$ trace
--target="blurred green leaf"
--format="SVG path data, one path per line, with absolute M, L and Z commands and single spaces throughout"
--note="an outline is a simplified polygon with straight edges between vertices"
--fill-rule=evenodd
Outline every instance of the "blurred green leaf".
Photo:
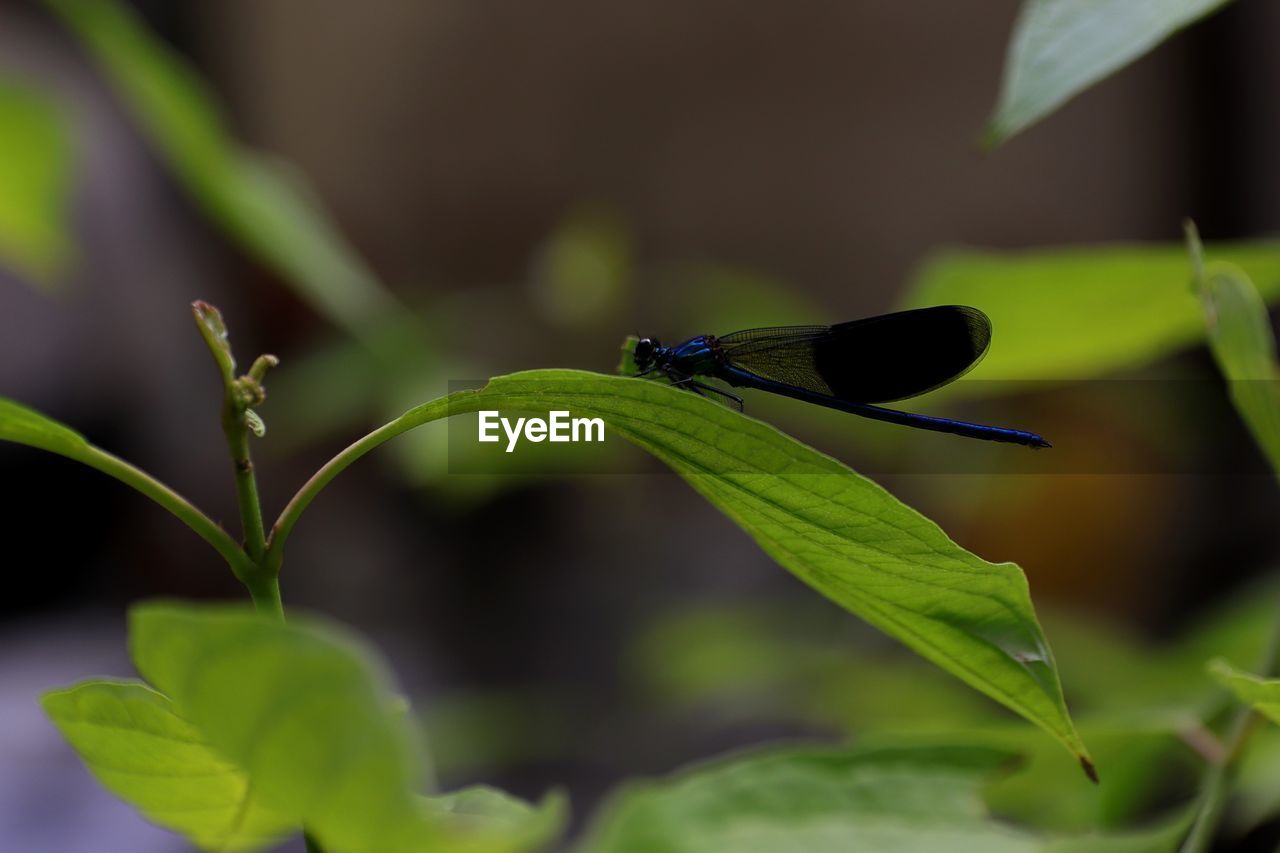
M 721 759 L 677 773 L 664 781 L 629 784 L 613 796 L 593 825 L 583 849 L 592 853 L 676 853 L 711 850 L 771 851 L 776 850 L 835 851 L 866 850 L 921 851 L 1126 851 L 1168 851 L 1182 828 L 1181 818 L 1153 829 L 1128 834 L 1043 838 L 990 817 L 980 795 L 982 786 L 1015 760 L 1014 753 L 985 747 L 933 745 L 839 749 L 776 747 Z
M 937 734 L 937 738 L 1016 751 L 1022 760 L 1017 774 L 997 778 L 984 790 L 985 801 L 996 813 L 1045 830 L 1064 832 L 1114 831 L 1124 827 L 1176 796 L 1179 801 L 1191 802 L 1198 787 L 1203 761 L 1181 740 L 1181 733 L 1197 721 L 1175 714 L 1146 713 L 1081 718 L 1080 729 L 1104 771 L 1097 786 L 1082 786 L 1066 769 L 1060 755 L 1046 748 L 1044 741 L 1027 737 L 1027 732 L 1005 724 L 971 729 L 957 728 Z
M 1263 678 L 1237 669 L 1224 659 L 1219 658 L 1210 662 L 1209 671 L 1220 684 L 1232 691 L 1241 702 L 1251 706 L 1274 722 L 1280 725 L 1280 679 Z
M 1273 470 L 1280 476 L 1280 372 L 1276 360 L 1276 345 L 1265 303 L 1246 274 L 1238 268 L 1224 263 L 1205 264 L 1198 239 L 1193 234 L 1191 238 L 1196 290 L 1200 297 L 1208 330 L 1209 344 L 1219 368 L 1228 383 L 1234 405 L 1270 461 Z
M 142 684 L 98 680 L 47 693 L 42 698 L 43 709 L 99 781 L 114 794 L 137 808 L 148 820 L 179 833 L 203 850 L 256 850 L 300 829 L 301 823 L 293 815 L 270 808 L 251 789 L 247 775 L 209 748 L 198 730 L 176 714 L 169 699 Z
M 1001 709 L 940 674 L 866 643 L 852 644 L 835 626 L 798 607 L 784 612 L 771 602 L 708 607 L 659 619 L 643 632 L 628 658 L 629 671 L 637 680 L 636 696 L 649 699 L 650 711 L 712 713 L 716 720 L 777 720 L 841 731 L 863 743 L 898 745 L 964 743 L 1016 752 L 1023 758 L 1018 774 L 994 780 L 986 789 L 986 800 L 997 813 L 1046 830 L 1075 831 L 1117 828 L 1150 810 L 1153 794 L 1194 794 L 1200 764 L 1180 735 L 1199 726 L 1196 702 L 1181 703 L 1185 693 L 1197 701 L 1210 692 L 1200 674 L 1202 664 L 1173 671 L 1156 649 L 1127 645 L 1093 621 L 1051 618 L 1046 621 L 1064 671 L 1089 685 L 1083 692 L 1070 681 L 1066 685 L 1075 705 L 1093 702 L 1103 713 L 1076 715 L 1078 728 L 1104 772 L 1099 785 L 1081 785 L 1057 746 L 1026 727 L 1011 723 Z M 1100 636 L 1081 642 L 1091 624 Z
M 467 853 L 482 853 L 488 851 L 540 849 L 560 835 L 567 818 L 567 800 L 561 793 L 551 793 L 536 806 L 487 785 L 475 785 L 452 793 L 426 798 L 427 807 L 446 823 L 467 838 L 464 848 Z
M 1233 813 L 1237 818 L 1239 829 L 1248 830 L 1280 814 L 1280 729 L 1266 727 L 1254 732 L 1250 740 L 1248 749 L 1243 751 L 1239 759 L 1236 789 L 1237 803 Z
M 246 771 L 255 791 L 275 807 L 297 816 L 327 850 L 369 849 L 499 851 L 525 849 L 559 828 L 564 806 L 554 797 L 539 810 L 521 813 L 513 801 L 499 805 L 492 793 L 422 801 L 415 793 L 425 767 L 397 698 L 391 692 L 382 666 L 361 643 L 333 626 L 295 617 L 287 624 L 265 618 L 242 606 L 196 606 L 154 603 L 135 607 L 130 615 L 132 653 L 137 667 L 147 680 L 170 696 L 178 713 L 195 727 L 216 751 Z M 469 802 L 474 808 L 470 818 L 453 819 Z
M 570 327 L 602 322 L 617 311 L 628 286 L 634 260 L 631 234 L 621 216 L 609 209 L 589 204 L 571 211 L 550 236 L 537 261 L 533 283 L 535 302 L 550 323 Z
M 64 119 L 57 105 L 41 94 L 10 79 L 0 79 L 0 261 L 31 283 L 45 288 L 55 286 L 66 273 L 74 254 L 69 229 L 72 152 Z
M 866 643 L 851 644 L 837 627 L 800 607 L 757 601 L 713 605 L 661 616 L 641 632 L 626 660 L 639 697 L 649 700 L 651 713 L 694 710 L 721 719 L 777 720 L 839 730 L 868 744 L 968 743 L 1015 752 L 1023 757 L 1020 773 L 995 780 L 986 789 L 986 800 L 997 813 L 1048 830 L 1114 829 L 1143 814 L 1160 798 L 1195 791 L 1203 763 L 1186 742 L 1202 729 L 1201 719 L 1221 707 L 1221 694 L 1202 676 L 1205 659 L 1219 654 L 1250 661 L 1261 657 L 1277 593 L 1274 579 L 1247 588 L 1208 613 L 1175 644 L 1156 646 L 1127 636 L 1093 616 L 1048 613 L 1044 619 L 1074 707 L 1081 735 L 1104 771 L 1098 786 L 1080 786 L 1055 746 L 1024 727 L 1009 724 L 996 706 L 977 702 L 956 683 Z M 1248 821 L 1254 824 L 1280 808 L 1272 781 L 1280 774 L 1280 738 L 1269 760 L 1251 750 L 1244 775 L 1248 780 Z
M 658 382 L 564 370 L 542 370 L 494 378 L 482 390 L 460 392 L 413 409 L 358 444 L 311 487 L 310 493 L 291 507 L 294 518 L 342 468 L 383 441 L 438 418 L 486 409 L 544 415 L 552 408 L 568 409 L 575 417 L 600 417 L 615 432 L 663 461 L 740 526 L 775 560 L 821 593 L 902 642 L 937 665 L 1053 734 L 1090 769 L 1087 752 L 1071 724 L 1051 651 L 1036 618 L 1022 571 L 1012 563 L 991 564 L 955 545 L 939 527 L 866 478 L 771 427 L 711 401 Z M 282 518 L 280 542 L 294 521 Z
M 698 608 L 660 617 L 641 631 L 626 657 L 626 671 L 638 696 L 660 710 L 712 709 L 717 715 L 751 719 L 774 718 L 822 727 L 835 727 L 852 735 L 882 726 L 911 729 L 941 727 L 948 729 L 1001 717 L 997 706 L 917 659 L 902 655 L 899 649 L 872 648 L 808 609 L 783 610 L 771 602 L 744 602 Z
M 1203 320 L 1186 293 L 1188 277 L 1185 249 L 1172 245 L 1123 245 L 1003 252 L 951 250 L 926 263 L 905 296 L 904 308 L 943 304 L 968 304 L 982 309 L 992 319 L 994 334 L 989 353 L 968 378 L 952 385 L 957 393 L 993 394 L 1000 383 L 1052 380 L 1074 381 L 1145 365 L 1203 339 Z M 1214 245 L 1211 257 L 1228 258 L 1250 272 L 1266 300 L 1280 298 L 1280 242 L 1252 242 Z
M 138 19 L 115 0 L 45 0 L 89 49 L 140 123 L 155 148 L 203 211 L 249 252 L 283 277 L 304 299 L 336 325 L 376 344 L 376 331 L 385 316 L 401 309 L 398 302 L 343 239 L 299 176 L 287 168 L 240 146 L 226 129 L 210 92 L 183 60 L 148 33 Z
M 367 849 L 375 838 L 385 846 L 409 848 L 439 839 L 440 825 L 425 820 L 415 804 L 413 789 L 422 782 L 423 766 L 403 715 L 398 712 L 383 669 L 361 645 L 331 628 L 295 619 L 288 624 L 263 618 L 244 606 L 203 607 L 151 602 L 130 611 L 130 650 L 140 674 L 173 700 L 176 710 L 199 730 L 211 746 L 247 771 L 256 790 L 278 807 L 298 816 L 328 849 Z
M 669 853 L 714 850 L 946 850 L 1018 851 L 1035 849 L 1030 838 L 987 817 L 979 795 L 980 786 L 995 771 L 1015 758 L 1009 753 L 981 748 L 850 750 L 781 747 L 723 759 L 679 773 L 661 782 L 631 783 L 615 795 L 599 817 L 583 848 L 592 853 Z
M 1226 4 L 1222 0 L 1024 0 L 1008 49 L 1000 99 L 985 138 L 986 144 L 997 145 L 1050 113 L 1077 94 L 1146 53 L 1180 29 Z

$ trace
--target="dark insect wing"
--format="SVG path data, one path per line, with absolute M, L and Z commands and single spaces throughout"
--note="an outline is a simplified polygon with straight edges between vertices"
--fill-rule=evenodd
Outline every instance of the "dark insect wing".
M 990 344 L 991 325 L 984 313 L 966 306 L 937 306 L 872 317 L 828 327 L 806 326 L 749 329 L 717 339 L 731 364 L 766 379 L 850 401 L 868 403 L 890 402 L 923 394 L 959 378 L 980 361 Z

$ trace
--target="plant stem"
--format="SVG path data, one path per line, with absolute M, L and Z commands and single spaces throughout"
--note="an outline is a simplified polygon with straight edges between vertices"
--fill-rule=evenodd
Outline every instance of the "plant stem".
M 314 474 L 289 501 L 274 524 L 268 543 L 264 567 L 269 571 L 278 573 L 282 561 L 285 541 L 302 513 L 321 490 L 335 477 L 356 460 L 383 443 L 411 429 L 447 415 L 473 411 L 476 407 L 476 392 L 463 390 L 417 407 L 354 442 L 331 459 Z
M 1235 713 L 1229 726 L 1224 743 L 1223 759 L 1212 764 L 1205 779 L 1200 805 L 1193 825 L 1179 853 L 1205 853 L 1210 849 L 1231 792 L 1237 764 L 1259 719 L 1257 712 L 1249 706 L 1241 706 Z M 1280 617 L 1276 618 L 1259 671 L 1260 676 L 1271 677 L 1280 674 Z
M 224 387 L 222 427 L 232 459 L 244 542 L 240 550 L 250 565 L 236 576 L 247 586 L 257 611 L 283 620 L 283 611 L 278 582 L 279 562 L 272 569 L 265 566 L 266 542 L 259 495 L 250 450 L 250 429 L 246 414 L 250 406 L 261 402 L 266 397 L 261 381 L 267 370 L 278 362 L 274 356 L 264 355 L 255 360 L 248 375 L 236 379 L 234 356 L 229 342 L 227 329 L 221 314 L 216 307 L 202 301 L 192 303 L 193 316 L 219 371 Z
M 277 576 L 259 569 L 257 573 L 244 581 L 256 609 L 259 613 L 283 620 L 284 616 L 282 600 Z
M 228 387 L 223 419 L 223 428 L 233 462 L 236 486 L 246 552 L 255 563 L 260 563 L 265 553 L 265 533 L 258 490 L 250 452 L 249 430 L 244 421 L 243 410 L 238 408 L 234 400 L 234 389 Z
M 75 455 L 75 459 L 125 483 L 167 509 L 211 545 L 227 561 L 237 578 L 245 582 L 259 571 L 257 565 L 223 528 L 174 490 L 137 467 L 99 448 L 90 445 L 85 453 Z

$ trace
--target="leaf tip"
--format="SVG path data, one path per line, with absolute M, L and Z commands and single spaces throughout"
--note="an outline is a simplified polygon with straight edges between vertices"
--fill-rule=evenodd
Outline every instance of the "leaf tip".
M 990 154 L 1010 137 L 1003 129 L 997 120 L 992 120 L 982 131 L 977 141 L 978 149 L 985 154 Z
M 1096 785 L 1100 783 L 1099 776 L 1096 767 L 1090 757 L 1086 755 L 1079 755 L 1079 761 L 1084 772 L 1091 782 Z

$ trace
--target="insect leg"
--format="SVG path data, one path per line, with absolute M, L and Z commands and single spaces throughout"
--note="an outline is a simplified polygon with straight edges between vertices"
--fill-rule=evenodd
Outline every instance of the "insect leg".
M 706 391 L 716 394 L 726 399 L 733 408 L 740 412 L 744 411 L 744 403 L 742 398 L 738 396 L 710 385 L 695 381 L 691 381 L 691 389 L 699 393 Z

